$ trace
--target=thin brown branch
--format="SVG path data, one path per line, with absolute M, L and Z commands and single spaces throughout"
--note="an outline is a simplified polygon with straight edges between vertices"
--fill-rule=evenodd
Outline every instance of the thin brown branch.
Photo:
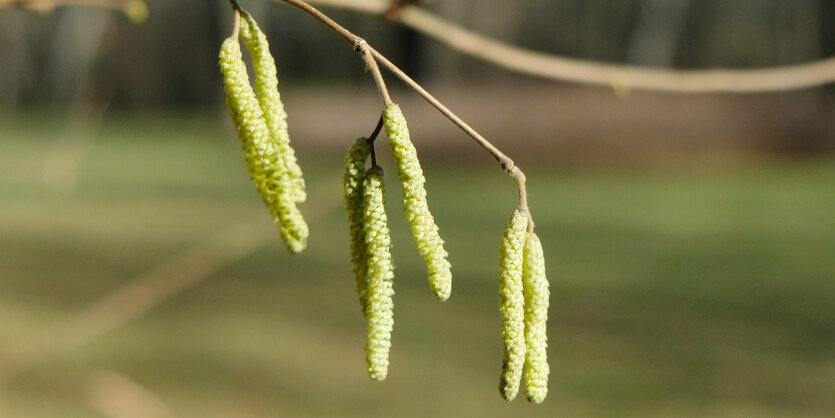
M 463 120 L 427 91 L 423 87 L 395 65 L 384 56 L 369 45 L 369 50 L 376 60 L 385 68 L 396 76 L 405 84 L 421 96 L 430 104 L 473 139 L 493 156 L 501 164 L 502 168 L 510 174 L 516 176 L 514 172 L 516 167 L 513 161 Z
M 298 0 L 271 0 L 280 3 L 286 3 L 298 8 L 306 12 L 333 30 L 347 41 L 353 45 L 357 45 L 362 39 L 349 31 L 312 6 L 306 2 Z
M 321 12 L 304 1 L 296 0 L 273 0 L 289 4 L 306 12 L 325 25 L 334 31 L 351 44 L 356 52 L 362 55 L 366 63 L 368 70 L 372 72 L 376 84 L 386 105 L 392 103 L 391 99 L 381 74 L 375 62 L 368 54 L 366 41 L 360 37 L 354 34 Z
M 549 79 L 625 89 L 660 91 L 678 93 L 714 93 L 718 92 L 751 93 L 782 91 L 815 87 L 835 82 L 835 56 L 806 64 L 768 68 L 740 70 L 726 69 L 686 70 L 670 70 L 602 63 L 585 60 L 569 58 L 524 49 L 463 28 L 418 7 L 407 5 L 397 7 L 397 13 L 389 13 L 390 18 L 427 36 L 459 52 L 515 72 Z M 390 0 L 309 0 L 312 4 L 349 10 L 383 17 L 391 10 Z M 271 0 L 279 3 L 284 0 Z
M 335 31 L 352 45 L 357 52 L 363 53 L 364 57 L 369 54 L 381 65 L 392 73 L 423 98 L 491 154 L 500 164 L 503 169 L 516 179 L 520 197 L 519 210 L 527 210 L 527 197 L 525 187 L 525 177 L 522 170 L 518 168 L 512 160 L 437 99 L 364 40 L 351 32 L 302 0 L 272 0 L 290 4 L 306 12 Z
M 242 13 L 247 13 L 243 9 L 239 8 L 235 8 L 233 5 L 233 9 L 235 9 L 234 17 L 233 30 L 230 38 L 237 40 L 239 36 Z
M 358 38 L 358 42 L 354 46 L 354 50 L 362 55 L 366 65 L 367 71 L 371 72 L 383 100 L 385 107 L 393 103 L 380 70 L 374 57 L 371 53 L 368 45 L 365 40 Z

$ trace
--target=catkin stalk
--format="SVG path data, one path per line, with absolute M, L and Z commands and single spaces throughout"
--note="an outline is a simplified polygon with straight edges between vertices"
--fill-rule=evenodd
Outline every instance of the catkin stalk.
M 366 261 L 366 251 L 363 215 L 363 180 L 365 169 L 365 164 L 370 154 L 370 146 L 365 138 L 359 138 L 351 146 L 348 151 L 345 162 L 345 171 L 343 179 L 345 205 L 351 239 L 350 244 L 352 271 L 355 280 L 361 308 L 364 314 L 367 306 L 366 283 L 367 266 Z
M 541 403 L 547 395 L 548 387 L 549 366 L 547 360 L 547 337 L 546 330 L 549 302 L 549 284 L 546 277 L 543 250 L 539 239 L 535 233 L 528 231 L 524 250 L 523 279 L 525 302 L 525 341 L 527 348 L 527 353 L 525 365 L 525 378 L 527 399 L 534 403 Z
M 279 227 L 282 239 L 293 254 L 305 249 L 308 235 L 308 227 L 293 200 L 293 186 L 286 175 L 282 175 L 284 168 L 277 149 L 270 136 L 260 105 L 250 84 L 245 65 L 243 61 L 240 46 L 237 39 L 229 38 L 222 43 L 219 64 L 223 75 L 229 110 L 242 144 L 251 177 L 263 199 Z
M 374 167 L 367 171 L 363 182 L 364 224 L 367 261 L 367 296 L 366 315 L 368 323 L 368 332 L 366 346 L 366 357 L 369 375 L 372 379 L 380 381 L 386 379 L 389 362 L 389 354 L 393 324 L 393 268 L 390 250 L 391 243 L 383 201 L 383 184 L 382 168 Z
M 499 289 L 500 309 L 504 347 L 503 365 L 499 388 L 502 396 L 506 400 L 512 400 L 518 392 L 526 354 L 525 341 L 524 307 L 523 284 L 523 257 L 527 220 L 525 214 L 517 210 L 511 218 L 505 230 L 500 250 Z
M 253 59 L 253 66 L 255 73 L 255 88 L 258 94 L 258 100 L 264 115 L 265 122 L 270 132 L 270 136 L 278 150 L 285 172 L 290 178 L 294 187 L 294 200 L 298 203 L 304 202 L 306 198 L 305 183 L 293 149 L 290 144 L 287 120 L 287 115 L 280 97 L 275 61 L 269 50 L 269 44 L 265 35 L 250 14 L 244 14 L 241 23 L 240 36 Z
M 451 295 L 451 267 L 447 258 L 448 254 L 443 246 L 444 242 L 439 235 L 437 226 L 432 215 L 429 210 L 426 195 L 424 174 L 419 162 L 416 150 L 411 141 L 406 121 L 398 105 L 393 103 L 386 107 L 383 113 L 384 125 L 394 157 L 397 163 L 399 178 L 402 185 L 405 216 L 410 225 L 412 233 L 416 241 L 419 250 L 427 266 L 430 286 L 439 300 L 445 300 Z

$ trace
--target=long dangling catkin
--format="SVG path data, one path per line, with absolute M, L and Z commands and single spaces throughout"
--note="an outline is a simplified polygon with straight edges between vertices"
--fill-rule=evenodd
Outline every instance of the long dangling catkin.
M 499 290 L 500 310 L 502 322 L 502 333 L 504 344 L 504 351 L 502 373 L 499 386 L 502 397 L 506 400 L 512 400 L 517 394 L 525 360 L 525 335 L 523 283 L 523 258 L 527 219 L 525 213 L 516 210 L 511 218 L 504 232 L 500 253 Z
M 237 39 L 227 38 L 222 44 L 219 63 L 223 75 L 229 110 L 242 144 L 251 177 L 263 199 L 278 225 L 283 240 L 291 252 L 296 253 L 305 249 L 308 235 L 308 227 L 293 200 L 293 187 L 286 175 L 282 175 L 283 167 L 278 151 L 272 141 L 259 104 L 250 84 L 245 65 L 243 61 L 240 46 Z
M 370 146 L 365 138 L 359 138 L 350 147 L 345 160 L 344 189 L 345 206 L 351 239 L 350 246 L 352 269 L 362 312 L 365 313 L 367 304 L 366 287 L 366 274 L 367 270 L 365 236 L 363 225 L 363 180 L 365 169 L 365 163 L 370 154 Z
M 393 265 L 390 251 L 391 243 L 383 201 L 383 172 L 379 166 L 371 168 L 367 171 L 363 182 L 364 224 L 367 261 L 367 302 L 366 315 L 368 323 L 368 331 L 366 347 L 366 357 L 369 375 L 372 379 L 380 381 L 386 379 L 389 362 L 389 351 L 391 344 L 391 335 L 393 327 Z
M 241 23 L 240 36 L 253 59 L 253 66 L 255 73 L 255 88 L 258 94 L 258 98 L 270 135 L 278 150 L 287 175 L 289 175 L 294 187 L 294 200 L 298 203 L 304 202 L 306 198 L 305 184 L 301 169 L 296 159 L 294 150 L 291 146 L 288 129 L 287 118 L 278 88 L 277 72 L 275 62 L 270 52 L 267 38 L 250 14 L 244 14 Z
M 427 266 L 430 286 L 438 299 L 443 301 L 449 297 L 451 292 L 451 267 L 447 258 L 448 254 L 443 246 L 444 242 L 439 235 L 437 226 L 432 215 L 429 210 L 426 198 L 425 181 L 424 175 L 418 159 L 416 150 L 411 141 L 406 121 L 398 105 L 393 103 L 387 106 L 383 113 L 384 125 L 394 157 L 397 163 L 400 181 L 402 185 L 405 216 L 410 225 L 419 250 Z
M 547 337 L 546 330 L 549 302 L 549 285 L 545 272 L 544 256 L 540 240 L 535 233 L 528 231 L 524 249 L 523 279 L 525 302 L 525 341 L 527 348 L 525 367 L 526 392 L 528 400 L 537 404 L 542 402 L 547 395 L 548 387 L 549 366 L 547 360 Z

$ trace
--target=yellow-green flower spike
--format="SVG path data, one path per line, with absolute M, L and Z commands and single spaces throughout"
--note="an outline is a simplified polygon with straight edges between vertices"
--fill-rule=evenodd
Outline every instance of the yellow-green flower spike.
M 250 14 L 244 14 L 241 23 L 240 36 L 253 58 L 253 66 L 255 73 L 255 87 L 258 94 L 258 98 L 270 135 L 278 150 L 283 164 L 294 185 L 294 198 L 297 203 L 305 202 L 306 198 L 305 185 L 301 169 L 297 162 L 294 151 L 290 144 L 288 129 L 287 118 L 278 88 L 277 72 L 275 62 L 270 52 L 267 38 Z
M 499 389 L 504 400 L 512 400 L 517 394 L 519 387 L 525 360 L 525 329 L 524 318 L 525 314 L 523 288 L 523 258 L 527 220 L 526 214 L 516 210 L 511 218 L 505 230 L 500 250 L 499 293 L 504 351 L 502 373 Z
M 237 39 L 229 38 L 222 43 L 219 64 L 223 75 L 229 110 L 242 144 L 251 177 L 263 199 L 278 225 L 283 240 L 291 252 L 296 253 L 305 249 L 308 235 L 308 227 L 293 200 L 293 186 L 284 172 L 278 151 L 270 137 L 260 105 L 250 84 L 245 65 L 243 61 L 240 46 Z
M 547 395 L 548 387 L 549 366 L 547 360 L 547 337 L 546 330 L 549 302 L 549 284 L 546 277 L 543 250 L 539 239 L 535 233 L 528 231 L 524 251 L 523 278 L 525 301 L 525 340 L 527 348 L 527 353 L 525 367 L 525 378 L 527 399 L 534 403 L 541 403 Z
M 366 287 L 366 274 L 367 270 L 365 238 L 363 214 L 363 180 L 365 169 L 365 164 L 370 154 L 370 146 L 365 138 L 359 138 L 350 147 L 345 160 L 344 189 L 345 206 L 351 239 L 350 245 L 352 269 L 361 306 L 362 312 L 365 313 L 367 304 Z
M 368 323 L 368 330 L 366 346 L 366 357 L 369 375 L 372 379 L 380 381 L 386 379 L 389 362 L 389 351 L 391 344 L 391 335 L 393 327 L 393 268 L 390 250 L 391 243 L 383 201 L 383 175 L 381 167 L 373 167 L 366 172 L 363 184 L 364 221 L 365 239 L 367 258 L 367 296 L 366 315 Z
M 444 242 L 439 235 L 437 226 L 432 215 L 429 210 L 426 198 L 425 181 L 424 175 L 418 159 L 416 150 L 411 141 L 405 118 L 397 104 L 391 104 L 385 108 L 383 113 L 384 125 L 394 157 L 397 163 L 400 181 L 402 185 L 405 216 L 410 225 L 419 250 L 427 266 L 430 286 L 438 299 L 443 301 L 449 297 L 451 292 L 451 267 L 447 258 L 448 254 L 443 246 Z

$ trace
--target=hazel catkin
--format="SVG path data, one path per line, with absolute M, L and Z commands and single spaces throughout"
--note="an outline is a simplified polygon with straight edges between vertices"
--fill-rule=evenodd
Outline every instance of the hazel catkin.
M 290 144 L 287 117 L 279 92 L 276 65 L 273 57 L 270 52 L 267 38 L 251 15 L 245 13 L 241 21 L 241 28 L 240 35 L 252 58 L 255 75 L 255 87 L 264 118 L 274 144 L 278 151 L 286 173 L 292 180 L 294 200 L 298 203 L 304 202 L 306 198 L 305 185 L 301 169 L 296 159 L 294 150 Z
M 534 232 L 526 232 L 527 236 L 524 249 L 523 280 L 525 303 L 525 341 L 527 348 L 525 367 L 525 378 L 527 399 L 534 403 L 541 403 L 547 395 L 548 387 L 549 366 L 547 360 L 547 337 L 546 330 L 549 302 L 549 285 L 545 272 L 544 256 L 540 240 Z
M 227 105 L 242 144 L 251 177 L 263 199 L 278 225 L 282 239 L 291 252 L 298 253 L 305 248 L 308 235 L 308 227 L 295 204 L 293 197 L 293 186 L 290 182 L 280 158 L 278 150 L 270 137 L 261 108 L 250 83 L 237 39 L 227 38 L 222 45 L 219 56 L 219 65 L 224 78 L 225 91 L 227 96 Z
M 437 226 L 432 215 L 429 210 L 426 198 L 425 179 L 415 148 L 411 141 L 405 118 L 397 104 L 393 103 L 385 108 L 383 114 L 384 125 L 394 157 L 397 163 L 399 178 L 402 185 L 405 217 L 409 224 L 419 250 L 427 266 L 430 286 L 438 299 L 443 301 L 449 297 L 451 292 L 451 267 L 447 258 L 448 254 L 443 246 L 444 242 L 439 235 Z
M 367 303 L 366 288 L 366 275 L 367 271 L 366 256 L 365 234 L 363 226 L 364 222 L 363 217 L 364 210 L 363 203 L 363 179 L 365 171 L 365 163 L 370 154 L 370 146 L 365 138 L 358 138 L 349 149 L 345 161 L 345 170 L 343 179 L 345 206 L 349 227 L 349 231 L 351 239 L 350 244 L 352 271 L 354 278 L 362 312 L 365 313 Z
M 500 249 L 499 289 L 500 313 L 502 321 L 502 333 L 504 345 L 503 365 L 499 388 L 502 396 L 506 400 L 512 400 L 518 392 L 526 354 L 525 346 L 524 301 L 522 280 L 523 276 L 523 257 L 527 220 L 526 214 L 518 210 L 514 213 L 505 229 Z
M 368 330 L 366 346 L 366 357 L 369 375 L 372 379 L 380 381 L 386 379 L 389 362 L 389 354 L 393 324 L 393 268 L 390 250 L 391 242 L 383 200 L 383 182 L 382 169 L 374 166 L 366 172 L 363 184 L 363 223 L 365 235 L 367 270 L 366 296 L 367 300 L 365 312 L 368 324 Z

